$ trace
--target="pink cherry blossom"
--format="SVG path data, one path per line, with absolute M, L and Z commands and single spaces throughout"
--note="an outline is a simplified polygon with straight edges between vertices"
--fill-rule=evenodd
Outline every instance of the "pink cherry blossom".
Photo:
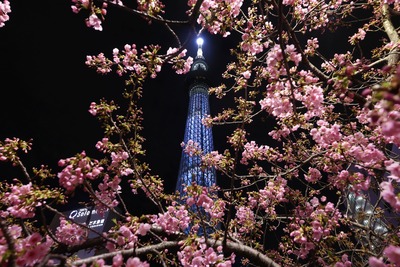
M 123 265 L 123 256 L 120 254 L 118 254 L 114 256 L 113 259 L 112 267 L 119 267 Z
M 400 247 L 391 245 L 389 245 L 389 246 L 385 248 L 383 253 L 388 259 L 388 260 L 396 266 L 399 266 L 400 264 Z
M 308 173 L 309 174 L 304 176 L 306 181 L 313 183 L 314 183 L 321 179 L 322 176 L 320 171 L 318 169 L 309 167 Z
M 202 157 L 202 162 L 205 166 L 210 167 L 215 167 L 216 169 L 220 168 L 219 165 L 220 163 L 221 165 L 221 160 L 223 159 L 223 155 L 219 154 L 218 151 L 213 151 L 203 156 Z
M 103 167 L 98 165 L 100 163 L 96 160 L 93 160 L 86 156 L 86 154 L 84 151 L 75 157 L 71 157 L 64 160 L 59 160 L 59 166 L 64 167 L 62 171 L 58 173 L 59 182 L 66 190 L 70 192 L 83 183 L 85 179 L 89 179 L 93 180 L 97 178 L 104 169 Z
M 190 219 L 188 210 L 186 210 L 185 206 L 169 206 L 167 210 L 164 214 L 158 214 L 157 216 L 153 216 L 152 218 L 152 222 L 156 225 L 161 227 L 162 229 L 168 233 L 172 233 L 177 231 L 184 230 L 189 226 Z
M 137 232 L 140 235 L 145 236 L 150 229 L 151 229 L 151 225 L 147 223 L 144 223 L 140 224 L 138 229 Z
M 400 211 L 400 199 L 396 193 L 395 194 L 395 190 L 391 182 L 385 181 L 380 184 L 381 190 L 382 188 L 381 194 L 384 200 L 390 204 L 394 210 L 399 211 Z
M 61 242 L 67 245 L 72 245 L 70 246 L 79 245 L 86 241 L 86 240 L 88 236 L 87 230 L 78 225 L 77 225 L 72 222 L 66 220 L 65 218 L 61 217 L 60 220 L 60 224 L 57 228 L 55 234 L 59 242 Z
M 4 26 L 6 21 L 10 20 L 9 19 L 9 15 L 7 14 L 11 12 L 10 2 L 7 0 L 2 0 L 4 1 L 0 1 L 0 28 Z
M 249 79 L 251 76 L 251 72 L 248 70 L 242 73 L 242 74 L 245 79 Z
M 126 262 L 125 266 L 128 267 L 147 267 L 151 266 L 146 262 L 147 261 L 143 262 L 137 257 L 130 257 Z
M 375 257 L 370 257 L 369 260 L 369 266 L 372 267 L 388 267 L 388 265 L 384 263 L 382 259 L 379 259 Z
M 183 147 L 183 151 L 190 156 L 198 155 L 201 154 L 201 149 L 198 142 L 196 142 L 192 140 L 187 140 L 189 141 L 185 144 L 184 142 L 181 143 L 181 147 Z
M 347 254 L 343 254 L 342 258 L 341 259 L 342 261 L 341 262 L 337 262 L 335 265 L 335 267 L 351 267 L 352 265 L 351 261 L 349 261 L 349 258 Z
M 184 246 L 178 253 L 178 258 L 182 266 L 186 267 L 195 266 L 220 266 L 231 267 L 235 259 L 235 255 L 232 253 L 229 258 L 224 258 L 222 251 L 215 251 L 215 249 L 204 244 L 204 239 L 200 239 L 198 242 L 194 242 L 190 244 Z
M 101 31 L 103 30 L 102 25 L 101 26 L 102 22 L 101 19 L 95 14 L 93 12 L 93 14 L 89 16 L 89 17 L 86 21 L 86 23 L 88 27 L 92 27 L 96 30 Z

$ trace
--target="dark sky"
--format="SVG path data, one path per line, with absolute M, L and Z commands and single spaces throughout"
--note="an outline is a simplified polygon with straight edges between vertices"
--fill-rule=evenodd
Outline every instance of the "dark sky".
M 90 103 L 104 97 L 108 99 L 119 98 L 124 88 L 124 82 L 114 74 L 102 76 L 84 65 L 86 55 L 96 55 L 102 51 L 110 57 L 113 48 L 121 48 L 126 44 L 136 43 L 140 46 L 144 44 L 161 43 L 167 48 L 174 45 L 173 40 L 156 22 L 149 26 L 143 20 L 115 9 L 109 8 L 103 31 L 99 32 L 85 26 L 83 16 L 72 13 L 70 0 L 45 0 L 40 2 L 20 0 L 13 0 L 11 4 L 12 12 L 6 26 L 0 29 L 0 53 L 1 57 L 0 74 L 1 79 L 0 136 L 2 140 L 6 137 L 17 137 L 27 140 L 33 138 L 33 148 L 25 162 L 28 168 L 45 164 L 59 171 L 56 164 L 59 159 L 69 157 L 84 150 L 91 156 L 95 153 L 94 145 L 100 140 L 102 131 L 96 119 L 87 112 Z M 155 173 L 160 174 L 167 182 L 167 188 L 174 188 L 181 152 L 180 143 L 183 138 L 188 102 L 188 98 L 183 76 L 177 75 L 166 66 L 165 71 L 155 79 L 146 84 L 143 101 L 145 134 L 148 159 Z M 213 73 L 211 85 L 217 85 L 220 80 L 219 76 L 226 64 L 229 52 L 222 44 L 222 38 L 205 34 L 204 54 Z M 177 18 L 177 11 L 186 9 L 186 5 L 178 6 L 174 0 L 174 6 L 167 10 L 166 17 Z M 226 141 L 222 134 L 214 131 L 216 147 Z M 184 40 L 189 33 L 187 27 L 175 28 Z M 194 38 L 188 47 L 190 55 L 194 57 L 196 52 L 196 46 Z M 4 163 L 0 163 L 0 179 L 9 177 L 1 177 L 8 168 Z M 212 114 L 218 103 L 211 99 Z M 17 176 L 17 173 L 7 174 Z
M 103 51 L 109 57 L 114 48 L 122 49 L 125 44 L 135 43 L 140 47 L 146 44 L 159 43 L 167 50 L 169 46 L 176 46 L 174 40 L 160 24 L 156 23 L 149 25 L 142 19 L 109 7 L 102 33 L 86 27 L 83 16 L 75 14 L 71 11 L 71 0 L 45 0 L 39 1 L 13 0 L 11 4 L 12 11 L 5 27 L 0 28 L 0 53 L 1 57 L 0 72 L 1 83 L 0 126 L 0 140 L 9 137 L 18 137 L 26 140 L 33 139 L 33 149 L 23 160 L 29 170 L 42 164 L 49 165 L 55 173 L 61 170 L 57 165 L 58 160 L 72 156 L 85 150 L 90 157 L 98 157 L 95 145 L 102 137 L 102 130 L 99 123 L 88 111 L 90 103 L 102 99 L 120 99 L 124 88 L 124 80 L 113 73 L 105 76 L 99 75 L 85 65 L 86 55 L 96 55 Z M 188 103 L 188 93 L 185 87 L 185 76 L 175 74 L 167 65 L 157 78 L 146 82 L 142 104 L 144 112 L 144 135 L 146 139 L 144 147 L 147 151 L 146 159 L 153 171 L 164 179 L 166 191 L 172 192 L 175 188 L 181 154 L 180 144 L 183 140 Z M 225 38 L 204 33 L 203 51 L 210 69 L 210 86 L 216 86 L 222 81 L 220 77 L 229 59 L 229 46 L 233 45 L 233 36 Z M 185 18 L 186 1 L 164 0 L 168 8 L 165 16 L 170 19 Z M 227 127 L 213 127 L 214 147 L 221 153 L 226 146 Z M 252 139 L 271 145 L 271 139 L 264 123 L 259 128 L 253 124 L 247 130 L 252 131 Z M 324 35 L 320 42 L 321 48 L 332 53 L 337 52 L 337 44 L 347 41 L 340 42 L 335 33 L 335 38 L 330 35 Z M 22 176 L 21 172 L 11 168 L 6 164 L 0 161 L 0 179 L 9 179 Z M 210 99 L 211 113 L 214 114 L 226 105 L 226 100 L 219 101 L 213 95 Z M 174 27 L 183 41 L 189 34 L 189 27 Z M 197 48 L 195 37 L 188 44 L 188 54 L 195 57 Z M 217 180 L 220 184 L 224 183 L 224 177 L 218 176 Z

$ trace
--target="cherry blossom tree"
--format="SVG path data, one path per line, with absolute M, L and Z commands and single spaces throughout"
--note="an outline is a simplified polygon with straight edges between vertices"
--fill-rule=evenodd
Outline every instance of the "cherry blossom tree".
M 59 170 L 54 171 L 45 166 L 27 170 L 20 156 L 30 151 L 31 141 L 11 137 L 0 142 L 0 160 L 22 169 L 25 176 L 1 184 L 0 259 L 3 266 L 49 266 L 57 264 L 68 266 L 149 266 L 155 264 L 166 266 L 297 266 L 400 266 L 400 233 L 398 224 L 400 167 L 396 149 L 400 143 L 400 93 L 399 36 L 396 21 L 400 13 L 400 0 L 187 0 L 186 20 L 167 19 L 166 4 L 156 0 L 72 0 L 72 12 L 84 14 L 86 25 L 100 32 L 107 21 L 107 10 L 112 7 L 139 17 L 150 23 L 160 23 L 171 35 L 176 47 L 164 47 L 162 43 L 139 47 L 135 44 L 128 44 L 100 54 L 87 56 L 86 65 L 102 75 L 115 72 L 125 80 L 124 103 L 103 99 L 90 104 L 89 112 L 99 120 L 105 136 L 94 146 L 105 156 L 97 159 L 83 152 L 59 161 Z M 208 127 L 226 127 L 226 149 L 205 154 L 192 141 L 183 148 L 191 155 L 202 155 L 203 168 L 215 168 L 218 172 L 221 183 L 212 188 L 204 188 L 196 184 L 187 185 L 185 196 L 165 192 L 163 179 L 152 172 L 143 149 L 142 122 L 144 116 L 139 102 L 148 79 L 154 79 L 168 64 L 179 74 L 187 73 L 193 60 L 186 52 L 187 41 L 206 31 L 234 45 L 231 51 L 233 59 L 222 74 L 223 83 L 210 89 L 210 95 L 229 105 L 212 116 L 202 119 Z M 93 239 L 88 238 L 91 228 L 65 217 L 57 210 L 78 193 L 88 195 L 88 203 L 101 212 L 110 211 L 119 217 L 110 230 Z M 138 215 L 127 209 L 124 198 L 141 193 L 156 211 Z M 8 0 L 0 2 L 0 27 L 6 27 L 12 6 Z M 101 248 L 101 254 L 82 259 L 71 256 L 77 251 L 91 247 Z M 53 232 L 43 220 L 48 213 L 60 216 L 60 224 Z M 175 25 L 186 27 L 192 34 L 184 41 L 174 30 Z M 331 42 L 341 42 L 341 46 L 334 46 Z M 122 187 L 121 183 L 128 183 L 130 188 Z M 54 178 L 58 179 L 58 186 L 53 185 Z

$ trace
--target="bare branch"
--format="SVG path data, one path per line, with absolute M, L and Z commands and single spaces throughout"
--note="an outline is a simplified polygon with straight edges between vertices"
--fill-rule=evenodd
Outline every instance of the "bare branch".
M 395 28 L 394 27 L 390 17 L 390 11 L 388 5 L 389 4 L 383 4 L 382 7 L 382 13 L 384 18 L 383 22 L 383 26 L 387 35 L 392 43 L 396 45 L 395 47 L 397 47 L 397 43 L 399 42 L 399 36 Z M 397 64 L 399 57 L 398 53 L 391 53 L 388 57 L 388 65 L 392 66 L 393 65 Z M 398 50 L 397 48 L 394 50 Z

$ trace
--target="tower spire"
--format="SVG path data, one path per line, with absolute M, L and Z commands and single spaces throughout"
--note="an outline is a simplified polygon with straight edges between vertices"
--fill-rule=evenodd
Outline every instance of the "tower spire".
M 200 37 L 196 40 L 198 47 L 197 54 L 196 58 L 202 58 L 204 59 L 203 55 L 202 46 L 204 42 L 204 40 Z
M 213 141 L 211 128 L 202 124 L 202 120 L 207 116 L 210 115 L 209 98 L 208 92 L 209 86 L 206 79 L 208 66 L 203 55 L 202 47 L 204 42 L 202 38 L 198 38 L 196 42 L 198 46 L 197 54 L 187 78 L 189 86 L 189 104 L 184 137 L 184 144 L 192 142 L 198 146 L 204 154 L 209 153 L 213 150 Z M 208 187 L 214 185 L 216 182 L 216 174 L 215 169 L 206 168 L 208 169 L 201 168 L 201 155 L 189 155 L 184 151 L 182 151 L 181 159 L 176 189 L 182 195 L 184 195 L 184 188 L 194 182 L 199 185 Z
M 203 45 L 204 41 L 200 36 L 196 41 L 198 47 L 197 50 L 197 54 L 191 67 L 191 71 L 189 75 L 190 82 L 195 82 L 199 80 L 207 78 L 206 77 L 206 73 L 208 69 L 208 66 L 203 55 Z M 192 76 L 196 77 L 194 80 Z

